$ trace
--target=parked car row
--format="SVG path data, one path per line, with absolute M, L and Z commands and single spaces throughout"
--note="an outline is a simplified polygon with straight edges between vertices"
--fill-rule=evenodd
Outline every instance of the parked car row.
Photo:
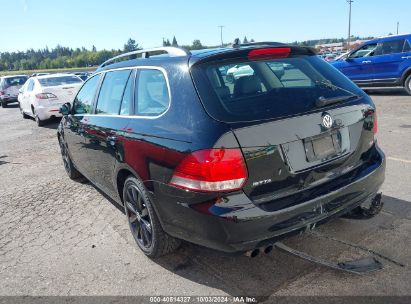
M 23 118 L 33 117 L 39 126 L 44 125 L 48 119 L 56 117 L 61 117 L 59 110 L 60 106 L 67 102 L 71 102 L 84 81 L 89 77 L 90 73 L 86 72 L 78 72 L 71 74 L 34 73 L 30 78 L 26 75 L 17 75 L 0 77 L 0 103 L 3 108 L 7 107 L 10 103 L 18 102 Z
M 173 47 L 131 52 L 107 61 L 85 82 L 72 102 L 65 103 L 60 110 L 63 115 L 57 134 L 65 169 L 71 179 L 85 177 L 124 208 L 131 232 L 138 246 L 147 256 L 154 257 L 173 252 L 183 240 L 226 252 L 246 252 L 255 257 L 260 251 L 268 252 L 276 240 L 296 232 L 312 228 L 332 218 L 356 211 L 361 215 L 365 204 L 376 211 L 381 204 L 380 187 L 384 181 L 385 158 L 376 141 L 377 125 L 376 109 L 370 97 L 347 78 L 314 54 L 313 49 L 266 42 L 211 50 L 189 51 Z M 277 67 L 287 68 L 287 76 L 281 75 Z M 57 93 L 43 88 L 38 94 Z

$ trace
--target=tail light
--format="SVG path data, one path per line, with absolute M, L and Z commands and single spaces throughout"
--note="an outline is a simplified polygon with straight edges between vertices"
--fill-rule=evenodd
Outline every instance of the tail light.
M 190 154 L 183 159 L 176 169 L 171 180 L 170 184 L 176 187 L 195 191 L 206 192 L 224 192 L 237 190 L 241 189 L 247 180 L 248 174 L 241 150 L 239 149 L 222 149 L 210 149 L 197 151 Z
M 374 135 L 376 135 L 378 131 L 378 127 L 377 114 L 375 110 L 373 113 L 373 126 L 372 131 Z
M 272 48 L 256 49 L 249 52 L 248 55 L 249 59 L 256 60 L 277 59 L 285 58 L 289 57 L 289 56 L 291 52 L 291 48 L 287 47 L 283 48 Z
M 40 93 L 35 95 L 37 99 L 48 99 L 57 98 L 57 96 L 51 93 Z
M 5 94 L 5 91 L 1 90 L 0 91 L 0 96 Z

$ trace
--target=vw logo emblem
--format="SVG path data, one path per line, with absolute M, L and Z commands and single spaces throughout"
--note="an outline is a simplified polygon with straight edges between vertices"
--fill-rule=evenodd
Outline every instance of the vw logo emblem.
M 323 127 L 327 128 L 328 129 L 332 127 L 333 125 L 333 121 L 332 117 L 328 114 L 325 114 L 322 119 L 322 123 Z

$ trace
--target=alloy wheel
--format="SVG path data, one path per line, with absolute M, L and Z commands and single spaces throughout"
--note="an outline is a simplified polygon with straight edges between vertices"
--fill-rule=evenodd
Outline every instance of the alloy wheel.
M 152 244 L 153 238 L 152 224 L 150 215 L 145 200 L 137 186 L 131 184 L 127 186 L 126 195 L 124 199 L 125 206 L 125 210 L 126 214 L 132 234 L 139 246 L 144 249 L 148 250 Z

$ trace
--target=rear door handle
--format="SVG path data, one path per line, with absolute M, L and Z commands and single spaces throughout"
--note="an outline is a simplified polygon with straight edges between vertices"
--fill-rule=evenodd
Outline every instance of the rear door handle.
M 406 59 L 411 59 L 411 56 L 404 56 L 400 58 L 403 58 L 401 59 L 408 60 Z
M 372 62 L 370 61 L 366 60 L 361 62 L 364 64 L 369 64 Z

